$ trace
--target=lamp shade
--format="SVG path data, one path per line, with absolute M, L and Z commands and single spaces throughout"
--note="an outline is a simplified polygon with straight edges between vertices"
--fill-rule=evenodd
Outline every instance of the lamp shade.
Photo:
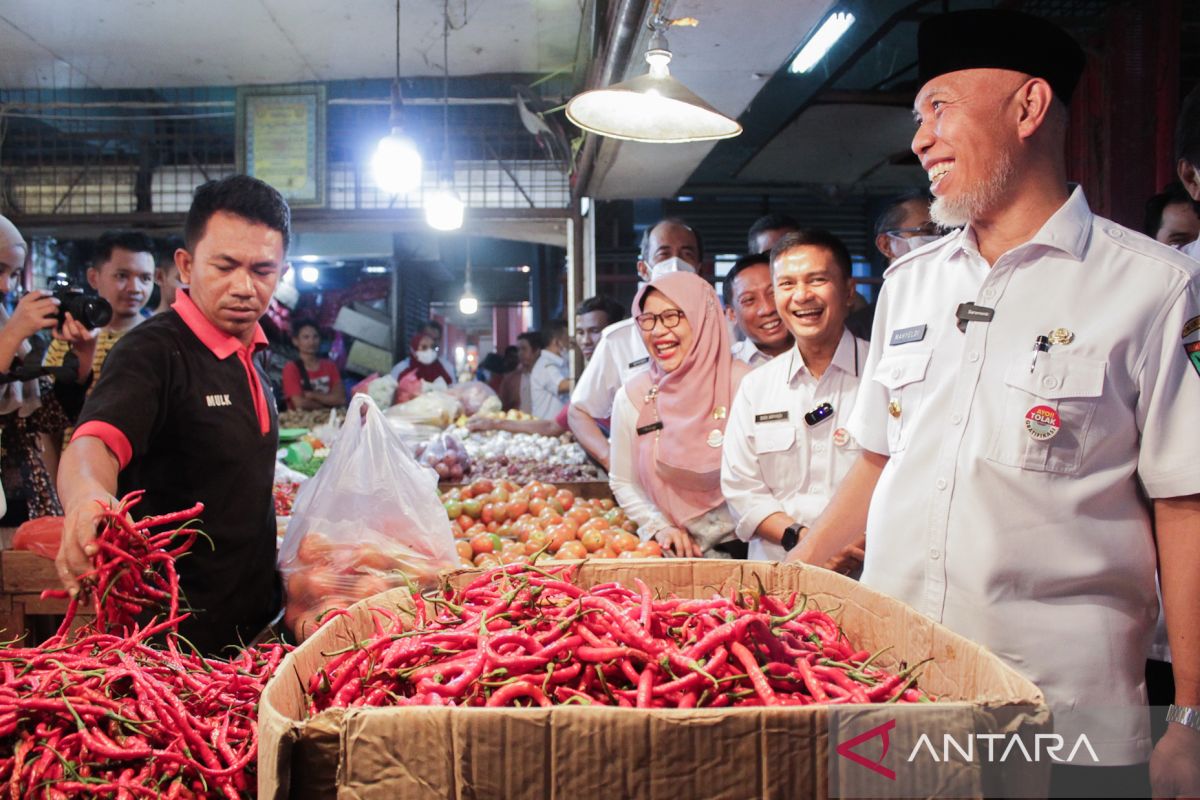
M 651 70 L 646 74 L 602 89 L 591 90 L 577 95 L 567 104 L 566 115 L 576 126 L 596 134 L 624 140 L 652 143 L 681 143 L 729 138 L 742 133 L 741 124 L 717 111 L 669 74 L 670 51 L 653 48 L 645 54 Z

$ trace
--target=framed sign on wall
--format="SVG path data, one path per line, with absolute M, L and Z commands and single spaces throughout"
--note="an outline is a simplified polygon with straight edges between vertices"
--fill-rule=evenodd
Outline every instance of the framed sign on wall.
M 321 207 L 326 203 L 326 92 L 323 84 L 298 86 L 240 87 L 237 91 L 237 167 L 239 171 L 264 181 L 280 191 L 291 206 Z

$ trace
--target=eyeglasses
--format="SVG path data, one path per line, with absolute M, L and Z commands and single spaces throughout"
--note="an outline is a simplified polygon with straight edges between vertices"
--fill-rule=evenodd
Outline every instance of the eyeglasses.
M 635 320 L 641 330 L 649 332 L 653 330 L 657 322 L 661 320 L 664 327 L 668 329 L 672 329 L 678 326 L 680 321 L 686 316 L 683 311 L 676 309 L 668 309 L 660 313 L 644 313 L 635 317 Z
M 885 233 L 887 236 L 898 238 L 906 238 L 910 236 L 933 236 L 940 237 L 942 231 L 934 222 L 930 222 L 923 225 L 915 227 L 888 229 Z

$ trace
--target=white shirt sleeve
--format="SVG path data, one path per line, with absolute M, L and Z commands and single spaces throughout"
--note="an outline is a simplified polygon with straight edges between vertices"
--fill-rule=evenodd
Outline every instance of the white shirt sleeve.
M 1180 333 L 1200 323 L 1200 289 L 1194 276 L 1184 287 L 1159 324 L 1152 326 L 1153 335 L 1146 344 L 1145 363 L 1138 377 L 1139 395 L 1136 411 L 1141 437 L 1138 462 L 1139 476 L 1150 498 L 1170 498 L 1200 493 L 1200 471 L 1196 467 L 1196 455 L 1200 450 L 1200 427 L 1196 423 L 1196 409 L 1200 409 L 1200 329 L 1180 338 Z M 1196 347 L 1195 352 L 1189 352 L 1188 346 Z
M 877 454 L 890 455 L 887 430 L 889 395 L 887 388 L 874 379 L 879 360 L 885 348 L 887 326 L 888 286 L 886 281 L 881 290 L 874 317 L 871 342 L 859 384 L 854 408 L 846 427 L 855 440 L 864 448 Z
M 624 392 L 619 392 L 614 399 L 610 440 L 610 458 L 609 481 L 615 500 L 628 517 L 639 525 L 639 532 L 643 540 L 650 540 L 659 530 L 672 525 L 642 489 L 638 478 L 635 458 L 637 433 L 636 428 L 637 424 L 634 407 Z
M 592 357 L 581 374 L 571 395 L 571 404 L 595 419 L 609 418 L 613 413 L 614 397 L 621 386 L 620 367 L 618 362 L 619 354 L 610 341 L 611 337 L 603 336 L 597 345 Z
M 757 527 L 774 512 L 786 512 L 782 504 L 775 498 L 764 480 L 751 438 L 753 434 L 753 404 L 746 394 L 747 384 L 744 380 L 731 405 L 722 452 L 721 485 L 731 513 L 736 522 L 735 532 L 739 539 L 747 542 L 754 538 Z

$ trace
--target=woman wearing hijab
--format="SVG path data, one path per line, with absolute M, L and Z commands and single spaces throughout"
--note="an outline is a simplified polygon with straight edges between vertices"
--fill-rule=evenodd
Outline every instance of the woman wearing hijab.
M 422 332 L 413 336 L 410 342 L 411 362 L 409 367 L 400 373 L 397 378 L 398 383 L 402 382 L 408 377 L 414 375 L 425 383 L 433 383 L 440 377 L 448 387 L 453 383 L 453 379 L 438 359 L 438 351 L 434 339 L 426 333 Z
M 52 391 L 53 383 L 49 377 L 32 377 L 26 380 L 11 380 L 0 383 L 0 471 L 9 501 L 23 500 L 17 505 L 3 502 L 4 495 L 0 493 L 0 515 L 8 525 L 42 516 L 62 514 L 52 472 L 56 461 L 57 447 L 68 421 Z M 28 362 L 33 350 L 28 340 L 38 332 L 57 327 L 58 301 L 46 292 L 32 291 L 23 296 L 10 316 L 4 306 L 0 304 L 0 373 L 36 370 L 41 364 Z M 22 236 L 9 220 L 0 216 L 0 296 L 8 294 L 24 270 L 28 248 Z M 95 338 L 68 314 L 58 336 L 72 343 L 81 364 L 91 365 Z
M 639 290 L 632 311 L 651 359 L 650 369 L 632 378 L 615 397 L 612 420 L 610 484 L 618 503 L 637 524 L 644 539 L 654 538 L 668 553 L 681 557 L 724 557 L 714 546 L 734 539 L 734 526 L 720 489 L 721 452 L 729 405 L 748 367 L 731 356 L 729 335 L 714 289 L 703 279 L 693 273 L 675 272 L 659 277 Z

